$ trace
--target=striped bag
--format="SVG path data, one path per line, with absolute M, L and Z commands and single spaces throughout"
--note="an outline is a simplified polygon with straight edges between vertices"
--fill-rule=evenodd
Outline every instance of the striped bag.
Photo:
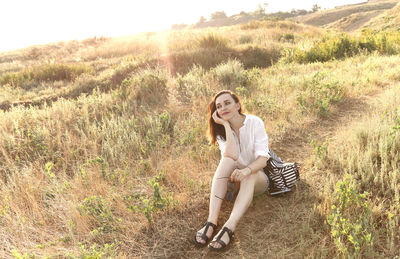
M 270 183 L 269 190 L 269 194 L 272 196 L 279 194 L 285 193 L 291 191 L 294 186 L 296 181 L 300 179 L 298 167 L 296 163 L 284 163 L 281 158 L 280 158 L 271 150 L 269 150 L 270 157 L 264 170 L 264 171 L 268 177 Z

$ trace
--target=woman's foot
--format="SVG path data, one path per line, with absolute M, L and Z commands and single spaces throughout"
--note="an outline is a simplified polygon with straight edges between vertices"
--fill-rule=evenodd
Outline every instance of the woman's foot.
M 208 245 L 211 250 L 217 251 L 224 250 L 229 244 L 232 240 L 234 236 L 234 233 L 229 228 L 225 227 L 223 227 L 220 231 L 210 243 L 209 245 Z
M 195 237 L 195 241 L 196 245 L 200 246 L 204 246 L 207 245 L 208 240 L 210 239 L 214 231 L 217 227 L 216 225 L 210 222 L 207 222 L 202 229 L 197 232 Z

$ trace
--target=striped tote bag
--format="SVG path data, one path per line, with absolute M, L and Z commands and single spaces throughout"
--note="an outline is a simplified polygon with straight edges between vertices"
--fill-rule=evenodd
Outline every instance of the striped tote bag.
M 298 167 L 296 163 L 286 163 L 280 158 L 271 150 L 269 150 L 270 157 L 264 170 L 264 171 L 268 177 L 270 183 L 269 190 L 269 194 L 272 196 L 288 192 L 292 190 L 296 182 L 300 179 Z

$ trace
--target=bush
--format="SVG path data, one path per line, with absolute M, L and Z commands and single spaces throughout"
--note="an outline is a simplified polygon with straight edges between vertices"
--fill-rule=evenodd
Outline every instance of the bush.
M 331 105 L 338 102 L 342 99 L 343 95 L 343 89 L 338 81 L 328 82 L 324 82 L 325 74 L 317 72 L 312 79 L 310 83 L 306 81 L 302 91 L 298 93 L 297 102 L 303 112 L 316 112 L 323 117 L 329 113 L 329 109 Z
M 148 184 L 153 188 L 153 192 L 152 196 L 140 196 L 139 198 L 141 201 L 141 207 L 137 206 L 134 208 L 138 211 L 142 211 L 150 224 L 153 222 L 153 215 L 158 211 L 163 209 L 167 209 L 177 204 L 177 202 L 173 198 L 173 193 L 166 193 L 163 188 L 160 184 L 164 177 L 164 173 L 159 173 L 158 175 L 149 180 Z
M 173 138 L 174 121 L 168 111 L 165 111 L 160 113 L 155 112 L 139 118 L 131 117 L 115 117 L 104 119 L 99 126 L 98 135 L 102 139 L 101 146 L 101 155 L 113 167 L 126 163 L 126 161 L 138 161 L 141 159 L 145 159 L 158 150 L 169 147 Z
M 121 220 L 115 217 L 110 207 L 110 206 L 104 198 L 100 196 L 92 196 L 84 199 L 79 206 L 80 213 L 86 214 L 91 216 L 95 219 L 96 223 L 95 224 L 97 229 L 94 229 L 100 232 L 108 233 L 114 231 L 118 229 L 118 224 Z
M 300 63 L 323 62 L 349 57 L 364 52 L 370 52 L 377 51 L 381 54 L 387 54 L 391 55 L 399 53 L 400 49 L 400 32 L 395 31 L 393 32 L 386 32 L 374 33 L 370 31 L 364 31 L 360 37 L 353 36 L 343 33 L 338 35 L 328 34 L 321 39 L 315 42 L 309 50 L 305 50 L 295 49 L 289 53 L 288 61 L 295 61 Z
M 349 180 L 352 178 L 348 175 L 344 181 L 338 181 L 333 199 L 332 212 L 328 217 L 327 221 L 331 228 L 331 234 L 338 249 L 342 252 L 345 257 L 356 257 L 370 255 L 372 251 L 374 238 L 373 233 L 374 233 L 372 216 L 372 212 L 367 202 L 367 198 L 366 194 L 359 194 Z
M 230 58 L 234 57 L 234 51 L 225 50 L 221 50 L 217 48 L 199 48 L 201 49 L 187 50 L 178 52 L 170 54 L 166 59 L 165 63 L 170 69 L 173 74 L 186 74 L 194 66 L 199 66 L 207 70 L 221 63 L 225 62 Z
M 38 83 L 42 82 L 59 81 L 63 80 L 68 81 L 72 81 L 80 75 L 86 73 L 94 73 L 94 69 L 83 64 L 45 64 L 40 66 L 34 67 L 20 71 L 21 72 L 9 73 L 3 74 L 0 78 L 0 85 L 8 84 L 14 87 L 20 87 L 26 89 L 33 87 L 35 87 Z
M 278 61 L 281 55 L 280 47 L 271 46 L 269 49 L 251 45 L 243 48 L 238 51 L 235 57 L 241 61 L 246 69 L 256 67 L 260 68 L 264 68 L 270 66 L 274 63 Z
M 201 37 L 197 39 L 197 46 L 201 48 L 213 48 L 221 50 L 227 49 L 228 47 L 228 40 L 219 36 L 218 36 L 215 34 L 205 34 L 207 35 L 202 35 Z
M 168 103 L 168 95 L 169 93 L 167 85 L 167 78 L 165 74 L 159 70 L 144 70 L 138 74 L 133 76 L 131 80 L 131 85 L 134 89 L 134 98 L 140 105 L 144 105 L 163 106 Z
M 203 96 L 207 97 L 212 95 L 212 91 L 209 88 L 205 83 L 203 77 L 205 73 L 203 68 L 195 65 L 187 74 L 183 75 L 177 75 L 176 80 L 176 89 L 177 93 L 176 98 L 182 103 L 189 103 L 195 98 Z
M 245 44 L 252 43 L 253 39 L 251 35 L 242 35 L 241 37 L 240 35 L 239 41 L 238 39 L 239 44 Z
M 211 70 L 210 72 L 218 82 L 222 84 L 224 89 L 229 89 L 234 91 L 238 87 L 245 86 L 247 83 L 247 78 L 246 71 L 243 66 L 239 61 L 235 60 L 229 60 L 227 63 L 221 64 Z

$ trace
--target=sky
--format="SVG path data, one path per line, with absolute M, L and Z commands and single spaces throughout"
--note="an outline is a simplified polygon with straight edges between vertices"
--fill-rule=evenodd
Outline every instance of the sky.
M 113 37 L 130 35 L 141 32 L 158 31 L 171 28 L 171 24 L 192 24 L 197 22 L 202 15 L 208 20 L 211 14 L 222 10 L 229 16 L 243 11 L 248 12 L 255 11 L 260 4 L 269 3 L 266 7 L 266 13 L 281 11 L 290 11 L 294 9 L 302 9 L 311 10 L 315 3 L 323 9 L 349 4 L 364 2 L 367 0 L 272 0 L 266 1 L 248 0 L 244 1 L 234 0 L 1 0 L 0 5 L 0 51 L 6 51 L 38 44 L 45 44 L 53 42 L 85 39 L 96 36 Z

